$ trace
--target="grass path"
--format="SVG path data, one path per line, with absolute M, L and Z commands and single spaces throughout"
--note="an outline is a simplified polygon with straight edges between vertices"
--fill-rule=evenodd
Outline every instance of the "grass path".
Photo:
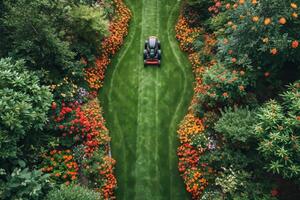
M 185 55 L 181 52 L 175 39 L 174 27 L 179 11 L 179 2 L 174 0 L 126 0 L 127 4 L 133 12 L 133 16 L 129 34 L 123 47 L 107 71 L 105 83 L 100 95 L 104 109 L 108 127 L 111 133 L 112 141 L 112 153 L 117 162 L 116 172 L 118 183 L 117 198 L 128 200 L 157 200 L 164 199 L 180 200 L 189 199 L 189 195 L 185 192 L 183 183 L 177 169 L 177 162 L 176 149 L 178 145 L 176 130 L 186 111 L 192 96 L 192 84 L 193 76 L 190 65 Z M 161 68 L 153 67 L 144 68 L 142 56 L 144 41 L 150 35 L 157 35 L 161 41 L 163 54 Z

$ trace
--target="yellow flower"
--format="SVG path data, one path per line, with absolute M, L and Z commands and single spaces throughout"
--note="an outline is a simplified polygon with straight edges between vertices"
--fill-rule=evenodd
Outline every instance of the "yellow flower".
M 265 43 L 268 43 L 269 41 L 269 39 L 267 38 L 263 38 L 263 40 L 261 40 Z

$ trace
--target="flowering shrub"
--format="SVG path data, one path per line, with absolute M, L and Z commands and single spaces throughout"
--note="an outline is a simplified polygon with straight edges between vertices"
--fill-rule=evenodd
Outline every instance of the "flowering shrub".
M 127 35 L 128 31 L 128 25 L 131 15 L 130 11 L 121 0 L 114 0 L 115 6 L 116 6 L 115 11 L 115 17 L 112 21 L 109 26 L 110 36 L 105 38 L 101 43 L 102 51 L 101 55 L 97 58 L 95 63 L 95 67 L 90 67 L 86 69 L 86 80 L 91 88 L 97 90 L 101 88 L 103 83 L 105 71 L 107 67 L 110 63 L 110 57 L 116 53 L 123 43 L 123 38 Z
M 180 45 L 181 49 L 185 51 L 190 53 L 194 51 L 194 44 L 195 40 L 199 37 L 202 30 L 199 28 L 191 28 L 188 23 L 186 18 L 182 15 L 180 16 L 175 29 L 176 31 L 176 39 L 180 41 Z
M 85 153 L 87 156 L 92 155 L 94 151 L 99 149 L 100 147 L 104 152 L 108 153 L 108 145 L 110 141 L 110 138 L 108 134 L 108 130 L 105 126 L 105 122 L 103 117 L 101 114 L 101 109 L 98 102 L 99 101 L 93 100 L 84 106 L 83 111 L 85 116 L 89 123 L 90 127 L 89 132 L 88 130 L 87 136 L 83 144 L 84 144 L 85 148 Z
M 100 192 L 104 199 L 113 198 L 114 196 L 114 191 L 116 188 L 117 183 L 116 179 L 113 174 L 114 164 L 115 166 L 115 159 L 114 161 L 111 157 L 104 155 L 107 153 L 99 151 L 95 151 L 89 158 L 90 159 L 85 159 L 82 164 L 83 166 L 83 174 L 88 178 L 90 186 L 94 188 L 96 188 L 96 190 Z
M 42 170 L 43 172 L 51 174 L 51 179 L 57 183 L 61 183 L 70 184 L 70 182 L 75 181 L 78 179 L 78 175 L 79 167 L 77 163 L 75 161 L 71 150 L 53 150 L 48 154 L 44 155 L 44 160 L 42 164 Z
M 230 70 L 226 69 L 223 65 L 217 64 L 209 68 L 203 73 L 202 82 L 203 86 L 207 89 L 205 93 L 200 93 L 198 97 L 200 102 L 206 107 L 211 108 L 216 106 L 221 107 L 224 105 L 228 106 L 235 102 L 239 101 L 242 97 L 246 95 L 246 88 L 249 84 L 248 78 L 245 75 L 245 71 L 241 70 L 242 71 Z
M 222 42 L 219 43 L 219 57 L 226 62 L 230 62 L 233 56 L 237 59 L 237 63 L 242 66 L 258 69 L 260 67 L 276 68 L 281 67 L 286 61 L 299 62 L 298 56 L 299 52 L 298 48 L 299 44 L 297 34 L 294 34 L 300 31 L 297 25 L 299 22 L 298 16 L 299 10 L 295 1 L 284 1 L 276 0 L 271 3 L 268 1 L 241 1 L 237 4 L 235 4 L 234 9 L 227 11 L 230 15 L 229 20 L 225 26 L 225 35 L 226 43 Z M 231 55 L 227 52 L 233 51 Z
M 53 119 L 55 123 L 54 124 L 54 129 L 59 131 L 63 137 L 62 141 L 63 145 L 71 147 L 73 145 L 79 142 L 84 140 L 87 136 L 87 135 L 91 130 L 91 125 L 88 119 L 85 115 L 85 114 L 82 110 L 81 106 L 76 102 L 67 104 L 63 103 L 62 104 L 60 109 L 56 109 L 57 107 L 55 102 L 53 102 L 52 107 L 54 114 Z
M 188 114 L 182 122 L 178 131 L 179 136 L 181 144 L 178 149 L 177 154 L 179 158 L 179 162 L 178 167 L 180 173 L 181 173 L 185 183 L 187 191 L 191 193 L 194 199 L 199 198 L 207 184 L 207 181 L 197 169 L 199 166 L 199 159 L 200 155 L 205 149 L 200 146 L 195 145 L 195 146 L 191 145 L 192 138 L 198 135 L 202 135 L 202 132 L 204 129 L 202 122 L 199 118 L 197 118 L 191 114 Z

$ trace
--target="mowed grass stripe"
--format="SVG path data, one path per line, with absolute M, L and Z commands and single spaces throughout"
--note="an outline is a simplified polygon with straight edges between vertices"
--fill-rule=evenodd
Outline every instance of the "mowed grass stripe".
M 139 86 L 140 88 L 138 96 L 139 105 L 138 110 L 139 118 L 137 132 L 137 151 L 136 172 L 136 177 L 138 177 L 135 188 L 136 195 L 135 199 L 142 199 L 151 197 L 155 199 L 159 198 L 160 194 L 158 192 L 159 183 L 157 181 L 158 171 L 156 170 L 155 155 L 155 143 L 153 142 L 157 136 L 156 130 L 155 111 L 155 92 L 156 84 L 155 79 L 156 69 L 151 67 L 143 68 L 143 61 L 140 57 L 141 63 L 140 68 L 141 72 Z M 144 40 L 150 35 L 155 35 L 158 28 L 157 19 L 157 5 L 156 0 L 146 1 L 148 0 L 143 0 L 142 21 L 142 30 L 140 43 L 140 52 L 143 52 L 144 44 Z M 142 53 L 140 53 L 140 54 L 142 58 Z
M 100 93 L 105 113 L 105 117 L 112 136 L 112 150 L 113 156 L 117 161 L 116 173 L 118 181 L 117 199 L 138 199 L 153 200 L 167 199 L 181 200 L 188 199 L 182 180 L 178 174 L 176 153 L 177 141 L 176 127 L 185 114 L 192 95 L 192 72 L 186 57 L 177 47 L 174 37 L 174 23 L 177 17 L 179 5 L 175 8 L 171 16 L 170 13 L 175 4 L 174 0 L 127 0 L 126 2 L 133 11 L 133 16 L 128 37 L 125 44 L 117 57 L 113 60 L 112 65 L 107 72 L 104 86 Z M 143 67 L 142 53 L 144 42 L 148 35 L 158 35 L 162 43 L 163 57 L 161 68 L 153 67 Z

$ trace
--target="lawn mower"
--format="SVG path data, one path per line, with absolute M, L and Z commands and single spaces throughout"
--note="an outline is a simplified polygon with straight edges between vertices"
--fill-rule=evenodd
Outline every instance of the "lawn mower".
M 153 36 L 150 36 L 145 42 L 144 49 L 144 56 L 143 54 L 144 62 L 144 66 L 151 65 L 155 65 L 160 66 L 161 62 L 161 47 L 160 42 L 157 37 Z

